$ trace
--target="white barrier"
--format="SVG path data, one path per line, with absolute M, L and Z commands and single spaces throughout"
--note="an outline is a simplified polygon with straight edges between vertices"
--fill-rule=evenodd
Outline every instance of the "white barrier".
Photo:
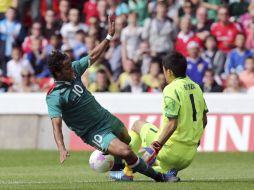
M 122 114 L 126 113 L 130 114 L 135 113 L 161 113 L 162 109 L 162 94 L 140 94 L 118 93 L 99 93 L 95 95 L 96 99 L 106 108 L 113 113 L 117 113 Z M 0 114 L 32 114 L 47 115 L 47 109 L 45 100 L 46 94 L 39 93 L 27 94 L 19 93 L 21 94 L 11 93 L 6 94 L 0 94 Z M 207 104 L 210 113 L 234 113 L 238 114 L 243 113 L 254 113 L 254 96 L 246 94 L 225 94 L 220 93 L 216 94 L 205 94 L 205 97 Z

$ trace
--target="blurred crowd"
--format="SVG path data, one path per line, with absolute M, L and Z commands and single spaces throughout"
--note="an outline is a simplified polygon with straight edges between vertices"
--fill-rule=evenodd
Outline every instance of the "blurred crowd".
M 237 92 L 241 93 L 254 91 L 254 0 L 121 0 L 0 0 L 0 92 L 39 92 L 46 91 L 54 83 L 47 66 L 47 58 L 52 50 L 60 49 L 70 56 L 72 60 L 77 60 L 86 55 L 107 35 L 107 15 L 115 15 L 116 34 L 110 42 L 110 46 L 102 57 L 86 71 L 82 77 L 83 82 L 91 92 L 148 92 L 153 93 L 162 91 L 166 84 L 162 69 L 162 57 L 170 51 L 178 51 L 186 57 L 188 65 L 187 74 L 190 78 L 200 85 L 204 92 L 219 92 L 232 93 Z

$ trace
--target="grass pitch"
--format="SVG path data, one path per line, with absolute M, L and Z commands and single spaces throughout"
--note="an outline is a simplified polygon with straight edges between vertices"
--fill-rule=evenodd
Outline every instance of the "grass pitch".
M 254 189 L 254 153 L 199 153 L 190 167 L 178 173 L 183 182 L 175 183 L 156 183 L 141 175 L 135 175 L 136 182 L 112 182 L 106 174 L 100 174 L 93 171 L 89 168 L 88 161 L 90 153 L 84 152 L 71 152 L 71 157 L 61 166 L 58 161 L 58 153 L 55 151 L 42 151 L 32 150 L 6 151 L 0 150 L 0 190 L 13 190 L 17 189 L 24 190 L 52 190 L 72 189 L 99 190 L 110 190 L 114 189 L 129 190 L 155 190 L 159 189 L 176 190 L 220 190 L 233 190 L 246 189 L 250 190 Z

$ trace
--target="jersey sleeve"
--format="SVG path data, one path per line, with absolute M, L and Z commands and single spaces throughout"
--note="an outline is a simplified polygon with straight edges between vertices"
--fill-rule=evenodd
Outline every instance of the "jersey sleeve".
M 81 76 L 90 65 L 90 60 L 89 56 L 87 56 L 80 59 L 80 60 L 72 62 L 72 66 L 76 73 L 80 76 Z
M 170 119 L 174 119 L 178 118 L 178 116 L 180 108 L 180 104 L 178 95 L 176 89 L 172 88 L 165 88 L 163 92 L 164 106 L 164 112 L 166 117 Z
M 62 117 L 62 113 L 61 109 L 60 100 L 59 102 L 60 97 L 55 94 L 49 94 L 51 95 L 47 95 L 46 100 L 48 108 L 48 112 L 49 116 L 51 119 L 54 118 Z

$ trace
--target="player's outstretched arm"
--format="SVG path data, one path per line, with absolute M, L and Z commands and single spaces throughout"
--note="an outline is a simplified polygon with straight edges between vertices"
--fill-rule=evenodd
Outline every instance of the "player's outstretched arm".
M 108 36 L 98 45 L 89 53 L 90 61 L 91 61 L 90 64 L 93 64 L 101 55 L 107 48 L 109 44 L 109 42 L 113 37 L 115 33 L 115 22 L 113 18 L 115 16 L 108 16 Z
M 60 163 L 62 163 L 66 160 L 69 155 L 69 154 L 65 147 L 63 138 L 62 127 L 62 119 L 60 118 L 53 118 L 52 121 L 54 137 L 56 143 L 60 154 L 59 157 L 60 155 Z

